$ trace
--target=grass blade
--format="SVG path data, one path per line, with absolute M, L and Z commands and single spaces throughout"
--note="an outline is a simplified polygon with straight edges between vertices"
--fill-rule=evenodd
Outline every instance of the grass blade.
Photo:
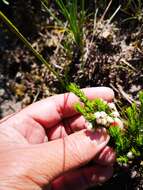
M 23 42 L 30 51 L 32 51 L 32 52 L 37 59 L 42 63 L 55 75 L 62 85 L 64 87 L 65 87 L 65 83 L 61 78 L 58 73 L 59 72 L 56 72 L 48 62 L 44 59 L 42 55 L 37 52 L 31 45 L 30 43 L 20 32 L 14 25 L 2 12 L 1 10 L 0 13 L 0 17 L 3 22 L 6 23 L 11 30 L 11 31 L 15 33 L 19 39 Z

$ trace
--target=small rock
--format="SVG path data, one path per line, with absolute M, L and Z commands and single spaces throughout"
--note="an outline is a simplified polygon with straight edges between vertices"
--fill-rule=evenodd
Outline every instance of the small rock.
M 22 73 L 21 72 L 17 72 L 16 77 L 17 78 L 21 78 L 22 77 Z
M 23 106 L 28 105 L 31 103 L 31 99 L 27 94 L 26 97 L 22 100 L 22 104 Z
M 137 171 L 132 171 L 131 176 L 131 178 L 135 178 L 137 175 Z
M 130 159 L 133 159 L 134 157 L 133 153 L 131 151 L 127 153 L 127 157 Z
M 142 162 L 141 160 L 140 165 L 143 166 L 143 161 Z
M 5 92 L 5 90 L 1 88 L 0 91 L 0 96 L 4 96 Z

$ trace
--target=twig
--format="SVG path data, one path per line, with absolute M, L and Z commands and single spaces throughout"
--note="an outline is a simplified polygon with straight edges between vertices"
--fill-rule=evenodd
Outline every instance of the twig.
M 128 62 L 124 59 L 121 59 L 119 60 L 125 64 L 134 71 L 137 71 L 135 67 L 134 67 Z
M 123 89 L 121 85 L 117 84 L 118 89 L 120 93 L 123 97 L 125 99 L 131 104 L 134 102 L 134 99 L 130 97 L 130 95 L 126 93 Z
M 106 25 L 110 24 L 110 23 L 117 13 L 120 9 L 121 7 L 121 5 L 118 6 L 118 7 L 112 15 L 108 21 Z
M 123 98 L 129 102 L 131 105 L 134 100 L 126 93 L 124 91 L 121 85 L 117 84 L 117 88 L 118 87 L 117 89 L 113 84 L 110 84 L 111 88 L 117 92 L 117 93 L 121 94 Z
M 60 46 L 64 36 L 66 30 L 65 30 L 68 24 L 68 22 L 66 22 L 64 28 L 63 29 L 64 31 L 60 38 L 59 42 L 55 51 L 54 52 L 54 56 L 58 53 L 59 49 Z
M 33 101 L 33 103 L 36 102 L 38 97 L 40 93 L 40 89 L 38 89 Z
M 110 0 L 110 1 L 105 10 L 99 22 L 102 22 L 103 21 L 105 16 L 109 9 L 112 3 L 112 0 Z

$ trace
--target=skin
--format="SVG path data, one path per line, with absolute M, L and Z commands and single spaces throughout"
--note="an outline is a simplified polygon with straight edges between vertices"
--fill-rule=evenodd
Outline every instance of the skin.
M 84 118 L 77 113 L 74 108 L 74 104 L 78 102 L 78 98 L 72 93 L 67 93 L 65 94 L 57 95 L 40 101 L 33 104 L 24 109 L 19 112 L 5 118 L 0 121 L 0 189 L 5 190 L 40 190 L 44 189 L 63 190 L 69 189 L 79 190 L 83 190 L 97 184 L 102 183 L 109 179 L 112 175 L 113 170 L 112 166 L 115 160 L 115 153 L 111 148 L 107 146 L 110 137 L 109 136 L 105 129 L 100 129 L 93 132 L 86 130 L 87 124 Z M 85 94 L 91 99 L 98 97 L 110 102 L 114 99 L 114 94 L 112 90 L 104 87 L 98 88 L 90 88 L 84 89 Z M 92 159 L 92 164 L 87 164 L 91 161 Z

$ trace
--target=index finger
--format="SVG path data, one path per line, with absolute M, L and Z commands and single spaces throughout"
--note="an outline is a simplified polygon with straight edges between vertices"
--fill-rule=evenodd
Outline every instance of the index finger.
M 78 102 L 79 102 L 79 98 L 75 95 L 72 93 L 66 93 L 64 94 L 56 95 L 37 102 L 33 104 L 22 110 L 19 114 L 25 114 L 31 117 L 35 120 L 42 125 L 47 128 L 49 128 L 59 123 L 62 119 L 76 115 L 77 113 L 74 107 L 74 104 Z M 86 96 L 90 99 L 101 98 L 107 101 L 112 101 L 114 97 L 114 93 L 110 88 L 106 87 L 93 87 L 91 88 L 87 88 L 83 89 L 84 92 Z

